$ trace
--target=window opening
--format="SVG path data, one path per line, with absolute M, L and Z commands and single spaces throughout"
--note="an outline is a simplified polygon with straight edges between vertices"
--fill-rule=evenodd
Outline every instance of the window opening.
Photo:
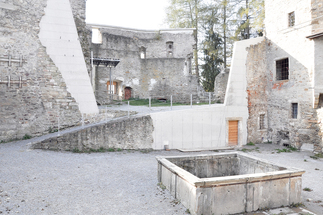
M 259 128 L 260 130 L 265 129 L 265 114 L 261 114 L 259 118 Z
M 92 43 L 97 44 L 102 44 L 102 35 L 100 31 L 100 29 L 96 28 L 92 28 Z
M 173 42 L 172 41 L 168 41 L 167 43 L 166 41 L 166 49 L 167 57 L 173 57 L 173 50 L 174 46 L 173 48 Z
M 288 27 L 293 27 L 295 24 L 295 12 L 292 12 L 288 14 Z
M 141 47 L 140 50 L 140 58 L 142 59 L 146 59 L 146 48 L 145 47 Z
M 323 94 L 321 94 L 320 93 L 319 98 L 318 108 L 322 108 L 323 106 Z
M 276 80 L 288 80 L 289 78 L 289 61 L 287 57 L 286 59 L 278 60 L 276 62 Z
M 298 103 L 292 103 L 292 117 L 293 119 L 297 119 L 298 111 Z

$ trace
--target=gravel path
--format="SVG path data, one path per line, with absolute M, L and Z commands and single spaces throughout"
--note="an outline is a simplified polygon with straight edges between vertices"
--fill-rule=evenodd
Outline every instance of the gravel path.
M 86 154 L 79 154 L 68 152 L 60 152 L 36 150 L 30 150 L 26 140 L 12 143 L 0 144 L 0 214 L 116 214 L 121 215 L 136 214 L 156 214 L 161 215 L 186 214 L 186 210 L 181 204 L 177 204 L 167 191 L 161 190 L 157 185 L 157 165 L 155 157 L 159 155 L 198 154 L 202 153 L 184 153 L 176 151 L 156 151 L 145 153 L 138 151 L 128 151 Z M 267 144 L 261 144 L 257 153 L 254 147 L 247 147 L 253 150 L 247 153 L 284 165 L 302 168 L 307 171 L 303 176 L 303 187 L 312 188 L 312 192 L 303 191 L 302 197 L 307 207 L 318 214 L 323 214 L 323 203 L 313 203 L 323 199 L 322 175 L 323 161 L 310 158 L 312 154 L 307 151 L 287 153 L 271 153 L 279 146 Z M 305 202 L 309 197 L 312 202 Z M 202 152 L 206 154 L 215 152 Z

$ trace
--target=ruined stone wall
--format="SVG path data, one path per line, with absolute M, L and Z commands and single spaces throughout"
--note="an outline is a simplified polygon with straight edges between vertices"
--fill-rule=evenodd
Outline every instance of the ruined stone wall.
M 273 0 L 266 0 L 266 19 L 265 23 L 266 27 L 267 43 L 267 63 L 268 91 L 268 139 L 273 141 L 273 143 L 285 144 L 290 144 L 298 147 L 305 143 L 316 143 L 319 141 L 317 129 L 316 113 L 313 107 L 313 99 L 314 61 L 314 42 L 305 37 L 311 34 L 311 26 L 302 24 L 311 20 L 311 3 L 307 0 L 291 0 L 278 2 Z M 288 65 L 289 75 L 288 80 L 277 80 L 276 73 L 276 61 L 280 60 L 288 57 L 289 67 Z M 295 26 L 288 28 L 288 13 L 295 11 Z M 298 112 L 297 119 L 292 119 L 292 103 L 298 103 Z
M 248 133 L 248 138 L 247 142 L 259 143 L 263 142 L 267 140 L 268 120 L 268 114 L 267 110 L 268 102 L 268 81 L 269 81 L 266 70 L 266 39 L 262 43 L 252 46 L 248 48 L 247 65 L 246 63 L 247 75 L 247 83 L 248 103 L 248 107 L 249 115 L 247 123 Z M 264 127 L 260 129 L 260 115 L 264 115 Z
M 312 19 L 311 23 L 312 27 L 312 34 L 322 33 L 323 31 L 323 2 L 320 0 L 311 0 L 312 6 L 311 12 L 312 14 Z
M 192 35 L 193 31 L 177 32 L 151 32 L 120 29 L 100 28 L 102 35 L 102 44 L 92 44 L 92 48 L 94 53 L 94 57 L 111 58 L 116 58 L 121 60 L 116 68 L 112 68 L 112 79 L 120 83 L 123 98 L 124 96 L 124 88 L 129 86 L 132 90 L 132 97 L 138 98 L 159 97 L 165 97 L 168 99 L 172 94 L 174 101 L 185 101 L 189 102 L 190 94 L 193 94 L 196 99 L 199 90 L 197 80 L 195 76 L 191 74 L 191 61 L 194 43 L 194 39 Z M 109 80 L 109 68 L 103 67 L 97 67 L 96 76 L 96 98 L 99 103 L 103 104 L 107 99 L 107 93 L 108 89 L 106 84 Z M 167 56 L 169 49 L 167 43 L 172 40 L 172 56 Z M 145 58 L 143 59 L 139 56 L 143 47 L 145 50 Z
M 223 103 L 224 101 L 226 90 L 228 82 L 229 72 L 230 69 L 226 69 L 226 70 L 217 75 L 215 79 L 214 88 L 214 99 L 216 102 Z
M 77 30 L 78 36 L 79 34 L 79 39 L 82 49 L 88 71 L 90 74 L 91 66 L 90 60 L 91 56 L 91 51 L 90 49 L 92 36 L 91 38 L 92 30 L 86 24 L 85 20 L 86 18 L 86 0 L 69 0 L 70 2 Z
M 152 133 L 154 128 L 152 120 L 150 116 L 140 116 L 142 117 L 126 118 L 108 122 L 104 124 L 94 125 L 88 128 L 64 134 L 44 140 L 40 142 L 33 144 L 32 148 L 38 149 L 61 150 L 74 150 L 87 151 L 91 149 L 97 150 L 101 148 L 107 149 L 111 148 L 120 149 L 151 149 L 153 144 L 153 138 Z
M 34 0 L 32 4 L 23 1 L 15 0 L 10 1 L 0 1 L 2 3 L 2 9 L 0 6 L 0 58 L 8 59 L 10 54 L 12 59 L 18 59 L 22 57 L 26 60 L 21 66 L 16 62 L 12 62 L 10 66 L 8 62 L 0 61 L 0 68 L 0 140 L 7 141 L 12 139 L 21 138 L 26 134 L 33 136 L 40 135 L 48 132 L 52 128 L 57 128 L 59 118 L 60 128 L 69 127 L 79 123 L 81 116 L 77 104 L 68 91 L 60 72 L 46 53 L 46 49 L 41 44 L 38 35 L 40 29 L 39 24 L 44 12 L 47 2 L 46 0 Z M 22 87 L 19 86 L 19 78 L 22 77 Z M 6 82 L 9 76 L 11 80 L 10 86 Z

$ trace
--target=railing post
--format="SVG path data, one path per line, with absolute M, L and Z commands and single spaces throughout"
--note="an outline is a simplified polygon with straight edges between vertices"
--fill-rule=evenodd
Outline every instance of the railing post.
M 209 92 L 209 105 L 211 105 L 211 92 Z
M 130 117 L 129 112 L 130 105 L 130 101 L 128 101 L 128 119 Z
M 190 96 L 190 103 L 192 109 L 192 93 Z
M 171 111 L 172 109 L 172 94 L 171 96 Z
M 151 107 L 151 97 L 149 97 L 149 110 Z
M 105 114 L 105 119 L 107 122 L 107 106 L 106 104 L 105 111 L 106 109 Z
M 58 122 L 58 135 L 56 136 L 60 136 L 59 123 L 60 125 L 59 119 L 60 111 L 58 109 L 58 114 L 57 118 Z

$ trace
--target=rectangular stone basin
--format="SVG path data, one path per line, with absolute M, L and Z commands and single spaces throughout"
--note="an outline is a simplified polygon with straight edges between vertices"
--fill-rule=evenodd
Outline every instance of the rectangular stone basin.
M 220 153 L 208 155 L 181 156 L 163 157 L 157 157 L 158 165 L 158 181 L 162 183 L 170 192 L 178 200 L 189 210 L 191 214 L 206 215 L 212 215 L 231 214 L 255 211 L 266 208 L 275 208 L 301 202 L 302 179 L 302 175 L 305 171 L 295 168 L 279 166 L 261 159 L 248 155 L 237 152 L 231 153 Z

